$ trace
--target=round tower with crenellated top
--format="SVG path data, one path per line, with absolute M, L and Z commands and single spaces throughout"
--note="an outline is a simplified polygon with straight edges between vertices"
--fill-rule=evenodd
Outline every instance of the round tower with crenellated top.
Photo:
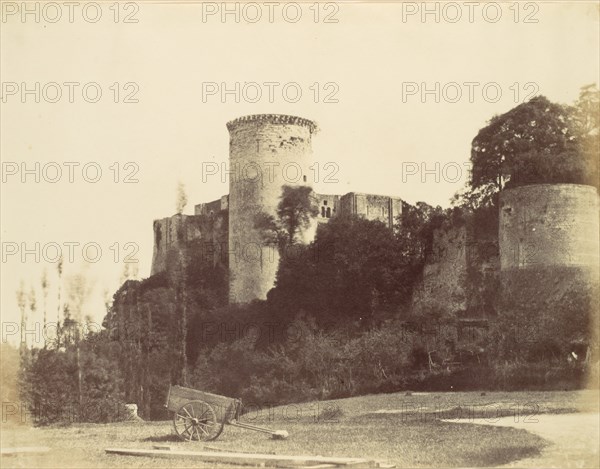
M 277 246 L 267 241 L 261 228 L 257 226 L 257 218 L 262 214 L 275 216 L 283 185 L 311 185 L 310 168 L 312 161 L 312 138 L 318 127 L 313 121 L 294 116 L 274 114 L 260 114 L 241 117 L 226 124 L 230 135 L 229 202 L 229 295 L 231 303 L 243 303 L 258 299 L 264 299 L 274 284 L 279 261 Z

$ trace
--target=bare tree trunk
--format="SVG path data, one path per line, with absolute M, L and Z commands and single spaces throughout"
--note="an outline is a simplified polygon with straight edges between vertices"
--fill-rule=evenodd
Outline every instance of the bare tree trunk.
M 41 282 L 43 298 L 43 327 L 42 332 L 43 330 L 44 349 L 47 345 L 46 340 L 47 316 L 47 305 L 48 287 L 47 272 L 48 271 L 44 270 L 42 276 Z
M 58 301 L 57 312 L 56 335 L 56 347 L 57 351 L 60 347 L 61 335 L 60 323 L 61 315 L 61 291 L 62 281 L 63 261 L 62 256 L 58 262 L 57 266 L 58 278 Z
M 44 335 L 43 333 L 44 339 L 44 348 L 46 348 L 46 338 L 47 318 L 47 291 L 44 295 L 43 302 L 43 327 Z
M 180 247 L 179 254 L 179 274 L 177 278 L 178 286 L 179 299 L 181 311 L 180 324 L 180 345 L 181 367 L 181 382 L 185 387 L 188 383 L 187 370 L 187 304 L 186 285 L 187 277 L 186 262 L 184 250 Z
M 78 376 L 78 395 L 79 411 L 83 410 L 83 398 L 82 373 L 80 353 L 80 349 L 79 336 L 76 343 L 76 361 Z
M 69 306 L 69 313 L 65 313 L 63 326 L 72 338 L 72 342 L 75 347 L 77 375 L 77 389 L 79 409 L 79 414 L 81 418 L 84 401 L 83 376 L 81 349 L 82 339 L 84 338 L 81 329 L 81 325 L 85 317 L 84 311 L 85 305 L 92 291 L 91 285 L 88 281 L 83 273 L 72 276 L 68 278 L 66 292 L 67 302 Z M 66 348 L 71 341 L 65 339 L 64 343 Z
M 184 284 L 182 295 L 182 303 L 183 301 L 182 310 L 182 381 L 184 386 L 188 385 L 187 366 L 188 368 L 187 357 L 187 316 L 186 295 L 185 286 Z
M 153 327 L 152 322 L 152 312 L 149 304 L 147 305 L 146 324 L 146 329 L 145 344 L 143 360 L 143 366 L 144 370 L 143 377 L 143 394 L 142 411 L 145 418 L 150 418 L 150 392 L 149 385 L 150 379 L 149 375 L 150 373 L 149 369 L 150 357 L 150 339 L 151 341 Z
M 135 310 L 137 327 L 136 327 L 137 331 L 135 357 L 136 355 L 136 404 L 141 406 L 143 402 L 143 389 L 144 371 L 142 351 L 142 338 L 144 331 L 140 302 L 139 290 L 136 284 L 136 299 Z
M 127 387 L 128 389 L 128 401 L 131 402 L 135 399 L 135 380 L 133 379 L 134 373 L 134 361 L 133 346 L 132 344 L 136 337 L 131 333 L 133 333 L 131 308 L 131 304 L 126 304 L 127 318 L 127 348 L 128 372 L 129 379 L 127 380 L 129 384 Z
M 27 324 L 26 311 L 26 295 L 25 290 L 24 283 L 22 280 L 16 294 L 17 300 L 17 304 L 19 308 L 20 312 L 21 332 L 20 349 L 22 353 L 26 347 L 26 335 L 25 333 Z
M 36 319 L 37 303 L 35 291 L 32 285 L 31 287 L 28 300 L 29 302 L 30 317 L 33 318 L 34 324 L 35 326 Z M 33 342 L 32 340 L 31 348 L 33 348 L 34 344 L 38 338 L 36 332 L 34 338 Z M 35 327 L 35 330 L 37 331 L 37 327 Z

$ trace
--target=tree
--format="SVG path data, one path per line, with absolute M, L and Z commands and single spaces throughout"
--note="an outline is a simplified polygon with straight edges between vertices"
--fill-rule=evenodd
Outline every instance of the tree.
M 83 381 L 81 359 L 81 346 L 82 334 L 81 336 L 83 313 L 84 307 L 88 300 L 93 290 L 93 286 L 83 273 L 71 275 L 68 279 L 66 291 L 67 295 L 67 302 L 69 306 L 69 314 L 65 316 L 63 325 L 65 333 L 65 345 L 74 344 L 76 352 L 76 361 L 78 381 L 78 401 L 81 409 L 83 406 Z
M 130 278 L 136 280 L 138 279 L 139 273 L 139 264 L 137 261 L 130 263 L 132 264 L 130 268 Z
M 57 351 L 60 347 L 61 335 L 61 323 L 60 325 L 62 303 L 61 302 L 62 277 L 63 269 L 63 259 L 62 254 L 57 263 L 57 272 L 58 276 L 57 287 L 57 294 L 58 298 L 57 305 L 57 311 L 56 334 L 56 347 Z
M 277 208 L 277 215 L 282 226 L 287 234 L 289 244 L 293 244 L 298 234 L 308 228 L 313 218 L 318 215 L 318 209 L 312 197 L 312 188 L 305 186 L 291 187 L 293 186 L 283 185 L 281 199 Z
M 396 230 L 396 236 L 399 242 L 399 248 L 406 264 L 420 268 L 424 265 L 427 257 L 431 252 L 433 241 L 433 234 L 436 228 L 440 228 L 445 218 L 444 212 L 440 206 L 433 207 L 423 202 L 417 202 L 415 206 L 404 203 Z
M 26 309 L 27 303 L 27 298 L 24 283 L 22 279 L 16 293 L 17 305 L 20 311 L 20 318 L 21 326 L 20 324 L 21 332 L 21 350 L 26 349 L 27 348 L 25 338 L 26 340 L 25 332 L 27 325 Z
M 478 200 L 479 205 L 493 203 L 495 194 L 502 189 L 526 184 L 547 183 L 558 183 L 595 184 L 590 177 L 589 150 L 586 154 L 583 135 L 593 134 L 597 124 L 597 119 L 591 111 L 597 98 L 592 89 L 585 87 L 575 107 L 565 106 L 551 102 L 542 95 L 520 105 L 501 115 L 493 117 L 488 125 L 480 130 L 472 142 L 471 156 L 472 168 L 469 196 Z
M 176 214 L 182 214 L 184 209 L 188 202 L 185 186 L 180 180 L 177 186 L 176 209 Z
M 255 222 L 255 226 L 263 232 L 263 236 L 266 242 L 271 243 L 278 243 L 280 250 L 295 243 L 303 232 L 310 226 L 311 222 L 318 214 L 318 208 L 314 200 L 312 188 L 305 186 L 295 186 L 283 185 L 282 192 L 279 203 L 276 210 L 277 217 L 262 212 L 256 215 Z
M 47 271 L 44 269 L 41 280 L 42 293 L 43 299 L 43 320 L 44 342 L 44 347 L 46 347 L 45 335 L 47 326 L 47 300 L 49 288 L 49 284 L 48 280 Z
M 599 170 L 600 138 L 600 91 L 595 83 L 581 87 L 578 99 L 572 109 L 572 121 L 574 128 L 586 166 L 587 183 L 598 187 L 599 183 Z
M 572 113 L 575 130 L 581 135 L 593 136 L 592 135 L 598 136 L 600 125 L 600 91 L 595 83 L 581 87 L 579 96 L 573 107 Z
M 280 313 L 289 315 L 289 320 L 302 311 L 316 318 L 320 325 L 349 324 L 355 323 L 365 327 L 378 321 L 387 313 L 392 313 L 409 298 L 414 275 L 410 274 L 412 267 L 407 263 L 398 240 L 390 229 L 381 222 L 354 216 L 332 218 L 327 224 L 320 225 L 314 241 L 307 246 L 298 246 L 291 255 L 284 256 L 278 270 L 275 289 L 271 291 L 268 299 Z
M 187 263 L 186 254 L 181 246 L 178 251 L 178 261 L 175 274 L 175 279 L 176 303 L 179 310 L 179 319 L 180 329 L 179 338 L 180 368 L 180 379 L 183 386 L 187 385 L 187 369 L 188 365 L 187 360 L 188 311 L 187 310 Z
M 28 298 L 29 308 L 31 315 L 30 317 L 34 320 L 34 325 L 36 320 L 37 302 L 36 294 L 34 289 L 33 286 L 31 286 Z M 34 338 L 34 342 L 36 342 L 37 336 Z M 36 332 L 37 331 L 37 327 L 35 327 Z M 33 348 L 33 343 L 32 346 Z
M 124 262 L 123 269 L 121 274 L 120 283 L 122 284 L 126 282 L 126 281 L 130 279 L 130 265 L 128 262 Z

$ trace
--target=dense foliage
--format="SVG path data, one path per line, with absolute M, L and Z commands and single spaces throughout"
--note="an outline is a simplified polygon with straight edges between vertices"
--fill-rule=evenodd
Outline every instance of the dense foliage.
M 471 191 L 478 194 L 485 200 L 491 199 L 494 194 L 503 189 L 525 184 L 542 183 L 572 183 L 599 186 L 598 178 L 599 92 L 595 84 L 582 88 L 578 101 L 572 106 L 553 103 L 543 96 L 538 96 L 501 115 L 494 116 L 486 127 L 482 128 L 472 142 L 471 158 L 472 168 Z
M 131 415 L 124 405 L 124 376 L 114 367 L 119 358 L 116 354 L 117 350 L 109 350 L 110 345 L 102 335 L 94 335 L 81 343 L 79 357 L 73 344 L 59 350 L 46 348 L 27 350 L 21 350 L 21 370 L 19 376 L 21 384 L 21 400 L 11 402 L 19 402 L 19 415 L 21 423 L 48 424 L 58 422 L 97 422 L 101 423 L 128 419 Z M 81 390 L 79 386 L 79 368 L 81 372 Z M 81 368 L 77 366 L 81 360 Z

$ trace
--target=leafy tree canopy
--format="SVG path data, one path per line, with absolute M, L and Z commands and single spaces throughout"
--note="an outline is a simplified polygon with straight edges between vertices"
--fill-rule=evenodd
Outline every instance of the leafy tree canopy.
M 294 186 L 284 185 L 278 206 L 276 211 L 277 217 L 263 212 L 257 214 L 255 218 L 255 226 L 263 232 L 263 236 L 266 242 L 277 243 L 282 250 L 284 246 L 293 244 L 298 241 L 302 234 L 310 225 L 312 219 L 318 215 L 318 209 L 314 199 L 312 188 L 307 186 Z
M 595 84 L 582 88 L 579 98 L 574 107 L 553 103 L 543 96 L 538 96 L 501 115 L 494 116 L 486 127 L 480 130 L 472 142 L 471 156 L 472 170 L 470 191 L 463 197 L 467 200 L 475 197 L 482 204 L 492 201 L 495 193 L 505 188 L 534 183 L 569 183 L 598 185 L 598 111 L 599 93 Z

